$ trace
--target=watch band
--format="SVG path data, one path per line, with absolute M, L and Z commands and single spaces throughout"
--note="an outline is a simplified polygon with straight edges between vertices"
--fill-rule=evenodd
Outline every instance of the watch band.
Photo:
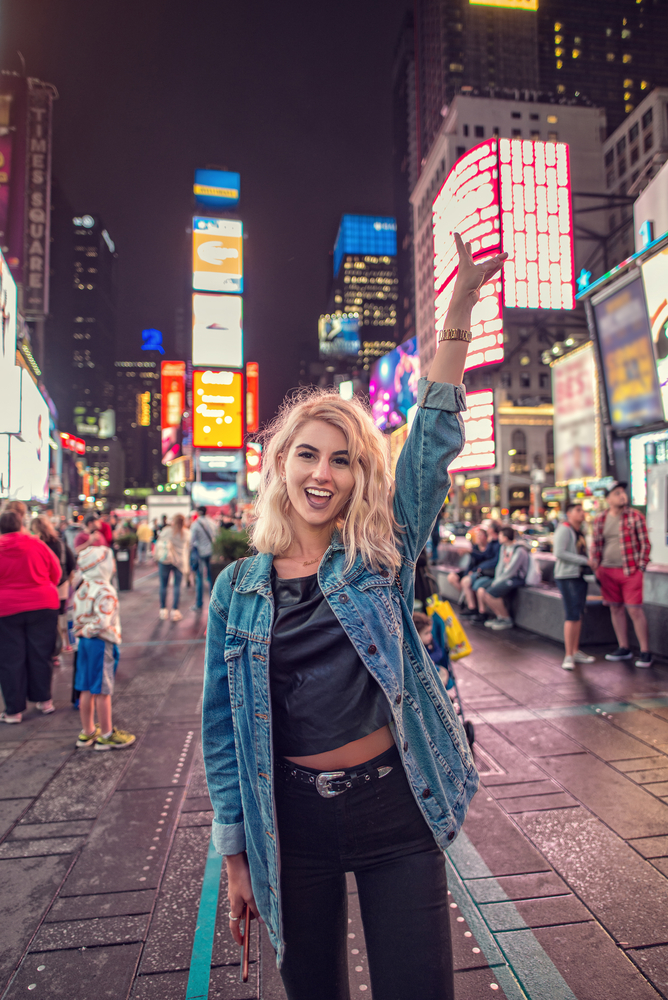
M 472 337 L 472 331 L 458 328 L 444 328 L 439 334 L 438 339 L 438 343 L 456 340 L 471 343 Z

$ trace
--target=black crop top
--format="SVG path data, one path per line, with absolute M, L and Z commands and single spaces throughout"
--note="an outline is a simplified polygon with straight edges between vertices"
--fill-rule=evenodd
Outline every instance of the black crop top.
M 270 654 L 270 685 L 272 709 L 274 752 L 282 756 L 307 756 L 329 751 L 370 734 L 390 722 L 391 715 L 385 695 L 360 659 L 346 633 L 329 606 L 318 584 L 317 574 L 299 579 L 279 579 L 272 567 L 272 587 L 275 604 L 275 612 Z

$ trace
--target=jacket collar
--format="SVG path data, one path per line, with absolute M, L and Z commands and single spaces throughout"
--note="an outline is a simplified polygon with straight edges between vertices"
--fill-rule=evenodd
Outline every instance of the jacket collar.
M 242 565 L 239 574 L 239 579 L 235 589 L 240 593 L 248 593 L 254 591 L 266 591 L 270 589 L 271 571 L 274 556 L 270 553 L 260 553 L 251 558 L 249 567 Z M 326 566 L 328 561 L 334 553 L 346 551 L 338 530 L 333 535 L 329 548 L 325 552 L 321 566 Z M 346 583 L 356 576 L 362 568 L 362 557 L 358 555 L 351 571 L 344 576 Z

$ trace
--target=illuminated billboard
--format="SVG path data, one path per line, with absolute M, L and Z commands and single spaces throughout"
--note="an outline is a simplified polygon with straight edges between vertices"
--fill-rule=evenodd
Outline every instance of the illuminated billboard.
M 192 327 L 192 362 L 195 367 L 211 366 L 216 367 L 243 368 L 243 345 L 242 296 L 195 293 L 192 297 L 193 306 Z
M 212 449 L 223 448 L 241 448 L 244 434 L 243 421 L 243 377 L 240 372 L 209 370 L 193 372 L 193 446 Z
M 173 462 L 180 454 L 181 421 L 185 406 L 185 381 L 186 363 L 181 361 L 166 361 L 161 363 L 161 439 L 162 463 L 167 464 Z
M 0 252 L 0 321 L 2 325 L 0 341 L 0 384 L 2 388 L 0 395 L 0 433 L 20 433 L 20 404 L 21 396 L 20 369 L 16 364 L 17 320 L 17 286 L 4 257 Z
M 593 346 L 590 342 L 562 358 L 553 361 L 551 365 L 554 408 L 554 433 L 555 481 L 559 483 L 597 477 L 600 471 L 597 453 L 597 418 L 596 397 L 597 389 Z
M 371 366 L 369 391 L 372 414 L 376 426 L 381 430 L 393 430 L 408 422 L 408 412 L 417 401 L 417 391 L 420 374 L 420 364 L 416 336 L 382 357 Z
M 469 4 L 473 6 L 483 6 L 531 11 L 538 11 L 538 0 L 469 0 Z
M 66 432 L 60 432 L 61 442 L 63 449 L 70 451 L 81 456 L 85 455 L 86 447 L 85 440 L 74 436 Z
M 234 172 L 205 169 L 196 169 L 193 191 L 197 203 L 216 208 L 229 208 L 234 206 L 238 203 L 240 195 L 240 174 Z
M 651 330 L 640 272 L 635 269 L 610 287 L 592 297 L 592 301 L 611 424 L 617 431 L 625 431 L 646 426 L 663 421 L 664 415 L 660 388 L 651 336 Z
M 193 289 L 204 291 L 234 293 L 241 293 L 243 289 L 243 225 L 241 221 L 228 219 L 194 217 L 192 233 L 193 241 Z
M 354 215 L 343 215 L 341 221 L 334 248 L 333 260 L 334 276 L 337 277 L 344 254 L 352 254 L 383 256 L 397 256 L 397 228 L 396 219 L 392 217 L 385 217 Z
M 193 482 L 191 489 L 191 497 L 194 506 L 209 506 L 222 507 L 228 505 L 238 497 L 238 486 L 236 480 L 224 483 L 215 483 Z
M 449 466 L 449 472 L 489 469 L 496 465 L 495 442 L 494 395 L 492 390 L 467 392 L 467 410 L 461 414 L 464 420 L 466 440 L 462 452 Z
M 26 370 L 21 369 L 21 437 L 12 436 L 10 442 L 10 468 L 9 499 L 48 502 L 49 461 L 49 413 L 48 406 L 36 385 Z
M 458 231 L 465 242 L 470 242 L 475 261 L 506 249 L 510 257 L 501 276 L 482 287 L 480 299 L 472 311 L 472 341 L 466 364 L 467 369 L 503 361 L 503 305 L 511 307 L 569 309 L 574 308 L 574 291 L 568 148 L 565 144 L 492 138 L 471 149 L 455 163 L 433 203 L 435 307 L 435 335 L 443 326 L 453 290 L 457 267 L 457 256 L 453 233 Z
M 248 362 L 246 365 L 246 425 L 247 433 L 256 433 L 259 429 L 259 367 L 257 362 Z
M 331 314 L 324 314 L 319 317 L 318 329 L 319 333 L 319 351 L 321 357 L 357 357 L 360 349 L 359 322 L 359 315 L 355 313 L 347 313 L 338 311 Z
M 668 248 L 667 246 L 641 263 L 641 269 L 653 341 L 656 347 L 657 358 L 662 359 L 668 356 Z

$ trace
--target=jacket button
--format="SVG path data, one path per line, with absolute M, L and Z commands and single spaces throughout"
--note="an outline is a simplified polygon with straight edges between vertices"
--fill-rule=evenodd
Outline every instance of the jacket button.
M 400 694 L 398 694 L 395 699 L 395 703 L 398 705 L 400 704 L 402 699 L 402 695 Z
M 429 798 L 431 794 L 430 790 L 428 787 L 424 789 L 422 793 L 422 797 L 425 799 Z
M 455 832 L 454 831 L 450 831 L 447 836 L 447 840 L 450 841 L 452 841 L 453 840 L 455 836 Z
M 376 645 L 372 644 L 370 645 L 369 645 L 367 650 L 368 654 L 372 655 L 376 654 L 377 650 L 377 649 Z
M 339 596 L 339 602 L 344 604 L 348 602 L 350 600 L 349 599 L 348 595 L 344 593 Z
M 408 744 L 409 743 L 405 742 L 403 744 L 403 750 L 406 752 L 408 749 Z
M 389 574 L 387 570 L 386 569 L 382 569 L 380 575 L 384 578 L 388 578 Z

